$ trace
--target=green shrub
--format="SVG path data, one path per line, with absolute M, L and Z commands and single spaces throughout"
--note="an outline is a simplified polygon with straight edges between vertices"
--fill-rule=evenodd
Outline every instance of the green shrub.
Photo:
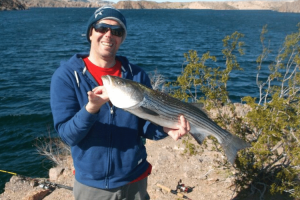
M 300 197 L 299 177 L 300 167 L 300 125 L 299 105 L 300 75 L 299 70 L 300 58 L 300 24 L 298 24 L 299 31 L 286 36 L 284 43 L 273 63 L 268 66 L 270 72 L 268 77 L 264 80 L 260 78 L 260 72 L 263 67 L 263 61 L 271 52 L 264 44 L 264 36 L 267 32 L 266 25 L 263 29 L 261 36 L 261 40 L 263 48 L 263 53 L 257 58 L 258 68 L 256 82 L 259 89 L 259 98 L 245 97 L 244 101 L 252 108 L 243 122 L 247 124 L 253 135 L 252 146 L 249 150 L 249 152 L 239 159 L 240 163 L 239 167 L 240 172 L 236 183 L 242 186 L 241 182 L 251 182 L 251 187 L 258 190 L 263 191 L 268 188 L 271 193 L 281 192 L 288 192 L 294 197 Z
M 238 189 L 251 188 L 252 191 L 258 191 L 263 195 L 267 191 L 273 194 L 285 192 L 289 193 L 294 197 L 300 198 L 299 174 L 300 170 L 300 108 L 299 104 L 300 76 L 299 70 L 300 58 L 300 22 L 298 33 L 293 33 L 287 36 L 283 45 L 273 63 L 267 66 L 270 72 L 267 80 L 260 77 L 261 70 L 265 68 L 264 61 L 272 52 L 265 45 L 265 35 L 267 32 L 267 26 L 263 27 L 261 35 L 261 41 L 263 49 L 261 54 L 257 59 L 257 72 L 256 83 L 258 87 L 259 97 L 244 97 L 243 100 L 251 109 L 245 117 L 236 116 L 235 111 L 235 106 L 230 100 L 228 96 L 227 83 L 233 70 L 242 70 L 237 61 L 237 55 L 243 55 L 243 49 L 242 34 L 235 32 L 230 36 L 226 36 L 223 40 L 223 48 L 222 52 L 225 59 L 224 67 L 207 67 L 208 62 L 211 66 L 217 59 L 208 52 L 204 54 L 199 58 L 196 51 L 192 50 L 185 54 L 186 65 L 182 73 L 175 82 L 167 84 L 171 89 L 171 95 L 185 101 L 202 102 L 207 110 L 218 109 L 218 115 L 214 120 L 222 127 L 252 143 L 252 147 L 248 149 L 240 151 L 236 163 L 235 167 L 238 171 L 235 183 Z M 229 115 L 221 111 L 223 106 L 227 106 L 233 115 Z

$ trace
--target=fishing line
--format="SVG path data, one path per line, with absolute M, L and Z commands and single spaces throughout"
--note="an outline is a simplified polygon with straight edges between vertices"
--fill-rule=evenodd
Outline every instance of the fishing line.
M 40 181 L 36 179 L 29 177 L 23 176 L 16 173 L 3 170 L 0 170 L 0 172 L 6 173 L 9 174 L 20 177 L 20 178 L 24 178 L 25 179 L 37 181 L 38 185 L 39 185 L 44 188 L 47 189 L 55 190 L 53 189 L 57 188 L 62 188 L 73 191 L 73 187 L 63 185 L 55 183 L 45 180 L 40 180 Z

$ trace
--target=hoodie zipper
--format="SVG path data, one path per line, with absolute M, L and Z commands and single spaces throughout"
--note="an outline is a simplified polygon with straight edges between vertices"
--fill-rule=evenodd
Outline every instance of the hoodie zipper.
M 112 158 L 112 130 L 110 130 L 109 137 L 109 141 L 108 158 L 107 170 L 106 181 L 106 189 L 109 189 L 109 177 L 108 177 L 110 173 L 111 162 Z M 108 102 L 107 105 L 108 106 L 110 107 L 110 124 L 112 124 L 114 116 L 114 106 L 111 106 Z
M 108 159 L 107 170 L 105 179 L 105 186 L 108 190 L 109 186 L 109 179 L 108 177 L 110 173 L 110 169 L 112 157 L 112 129 L 111 132 L 109 134 L 109 148 L 107 154 Z M 94 83 L 97 87 L 98 85 L 94 78 L 87 69 L 86 66 L 85 66 L 82 72 L 82 74 L 88 77 L 92 83 Z M 110 112 L 110 117 L 109 115 L 110 120 L 109 124 L 113 124 L 113 120 L 114 116 L 115 108 L 113 105 L 111 107 L 109 103 L 106 103 L 107 106 L 109 106 Z M 121 77 L 123 78 L 127 76 L 123 73 L 126 73 L 126 69 L 122 66 L 122 70 Z M 78 86 L 79 88 L 79 82 L 77 74 L 74 71 L 76 80 Z M 133 75 L 132 70 L 130 65 L 128 63 L 130 70 L 132 77 Z M 82 62 L 84 63 L 83 59 Z

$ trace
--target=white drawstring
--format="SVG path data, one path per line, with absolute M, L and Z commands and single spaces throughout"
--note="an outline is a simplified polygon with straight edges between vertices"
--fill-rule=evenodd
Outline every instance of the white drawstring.
M 75 76 L 78 87 L 79 87 L 79 81 L 78 76 L 76 71 L 74 71 Z
M 124 73 L 126 71 L 124 67 L 122 65 L 121 67 Z
M 131 72 L 132 77 L 133 76 L 132 69 L 130 64 L 128 64 L 130 70 Z

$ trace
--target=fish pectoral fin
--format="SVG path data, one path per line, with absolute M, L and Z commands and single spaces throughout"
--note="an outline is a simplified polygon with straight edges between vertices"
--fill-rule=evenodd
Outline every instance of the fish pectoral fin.
M 207 134 L 199 133 L 190 133 L 196 141 L 200 144 L 202 144 L 204 140 L 208 135 Z
M 156 112 L 145 107 L 141 106 L 140 109 L 143 109 L 141 110 L 147 114 L 155 116 L 159 116 L 160 115 Z

